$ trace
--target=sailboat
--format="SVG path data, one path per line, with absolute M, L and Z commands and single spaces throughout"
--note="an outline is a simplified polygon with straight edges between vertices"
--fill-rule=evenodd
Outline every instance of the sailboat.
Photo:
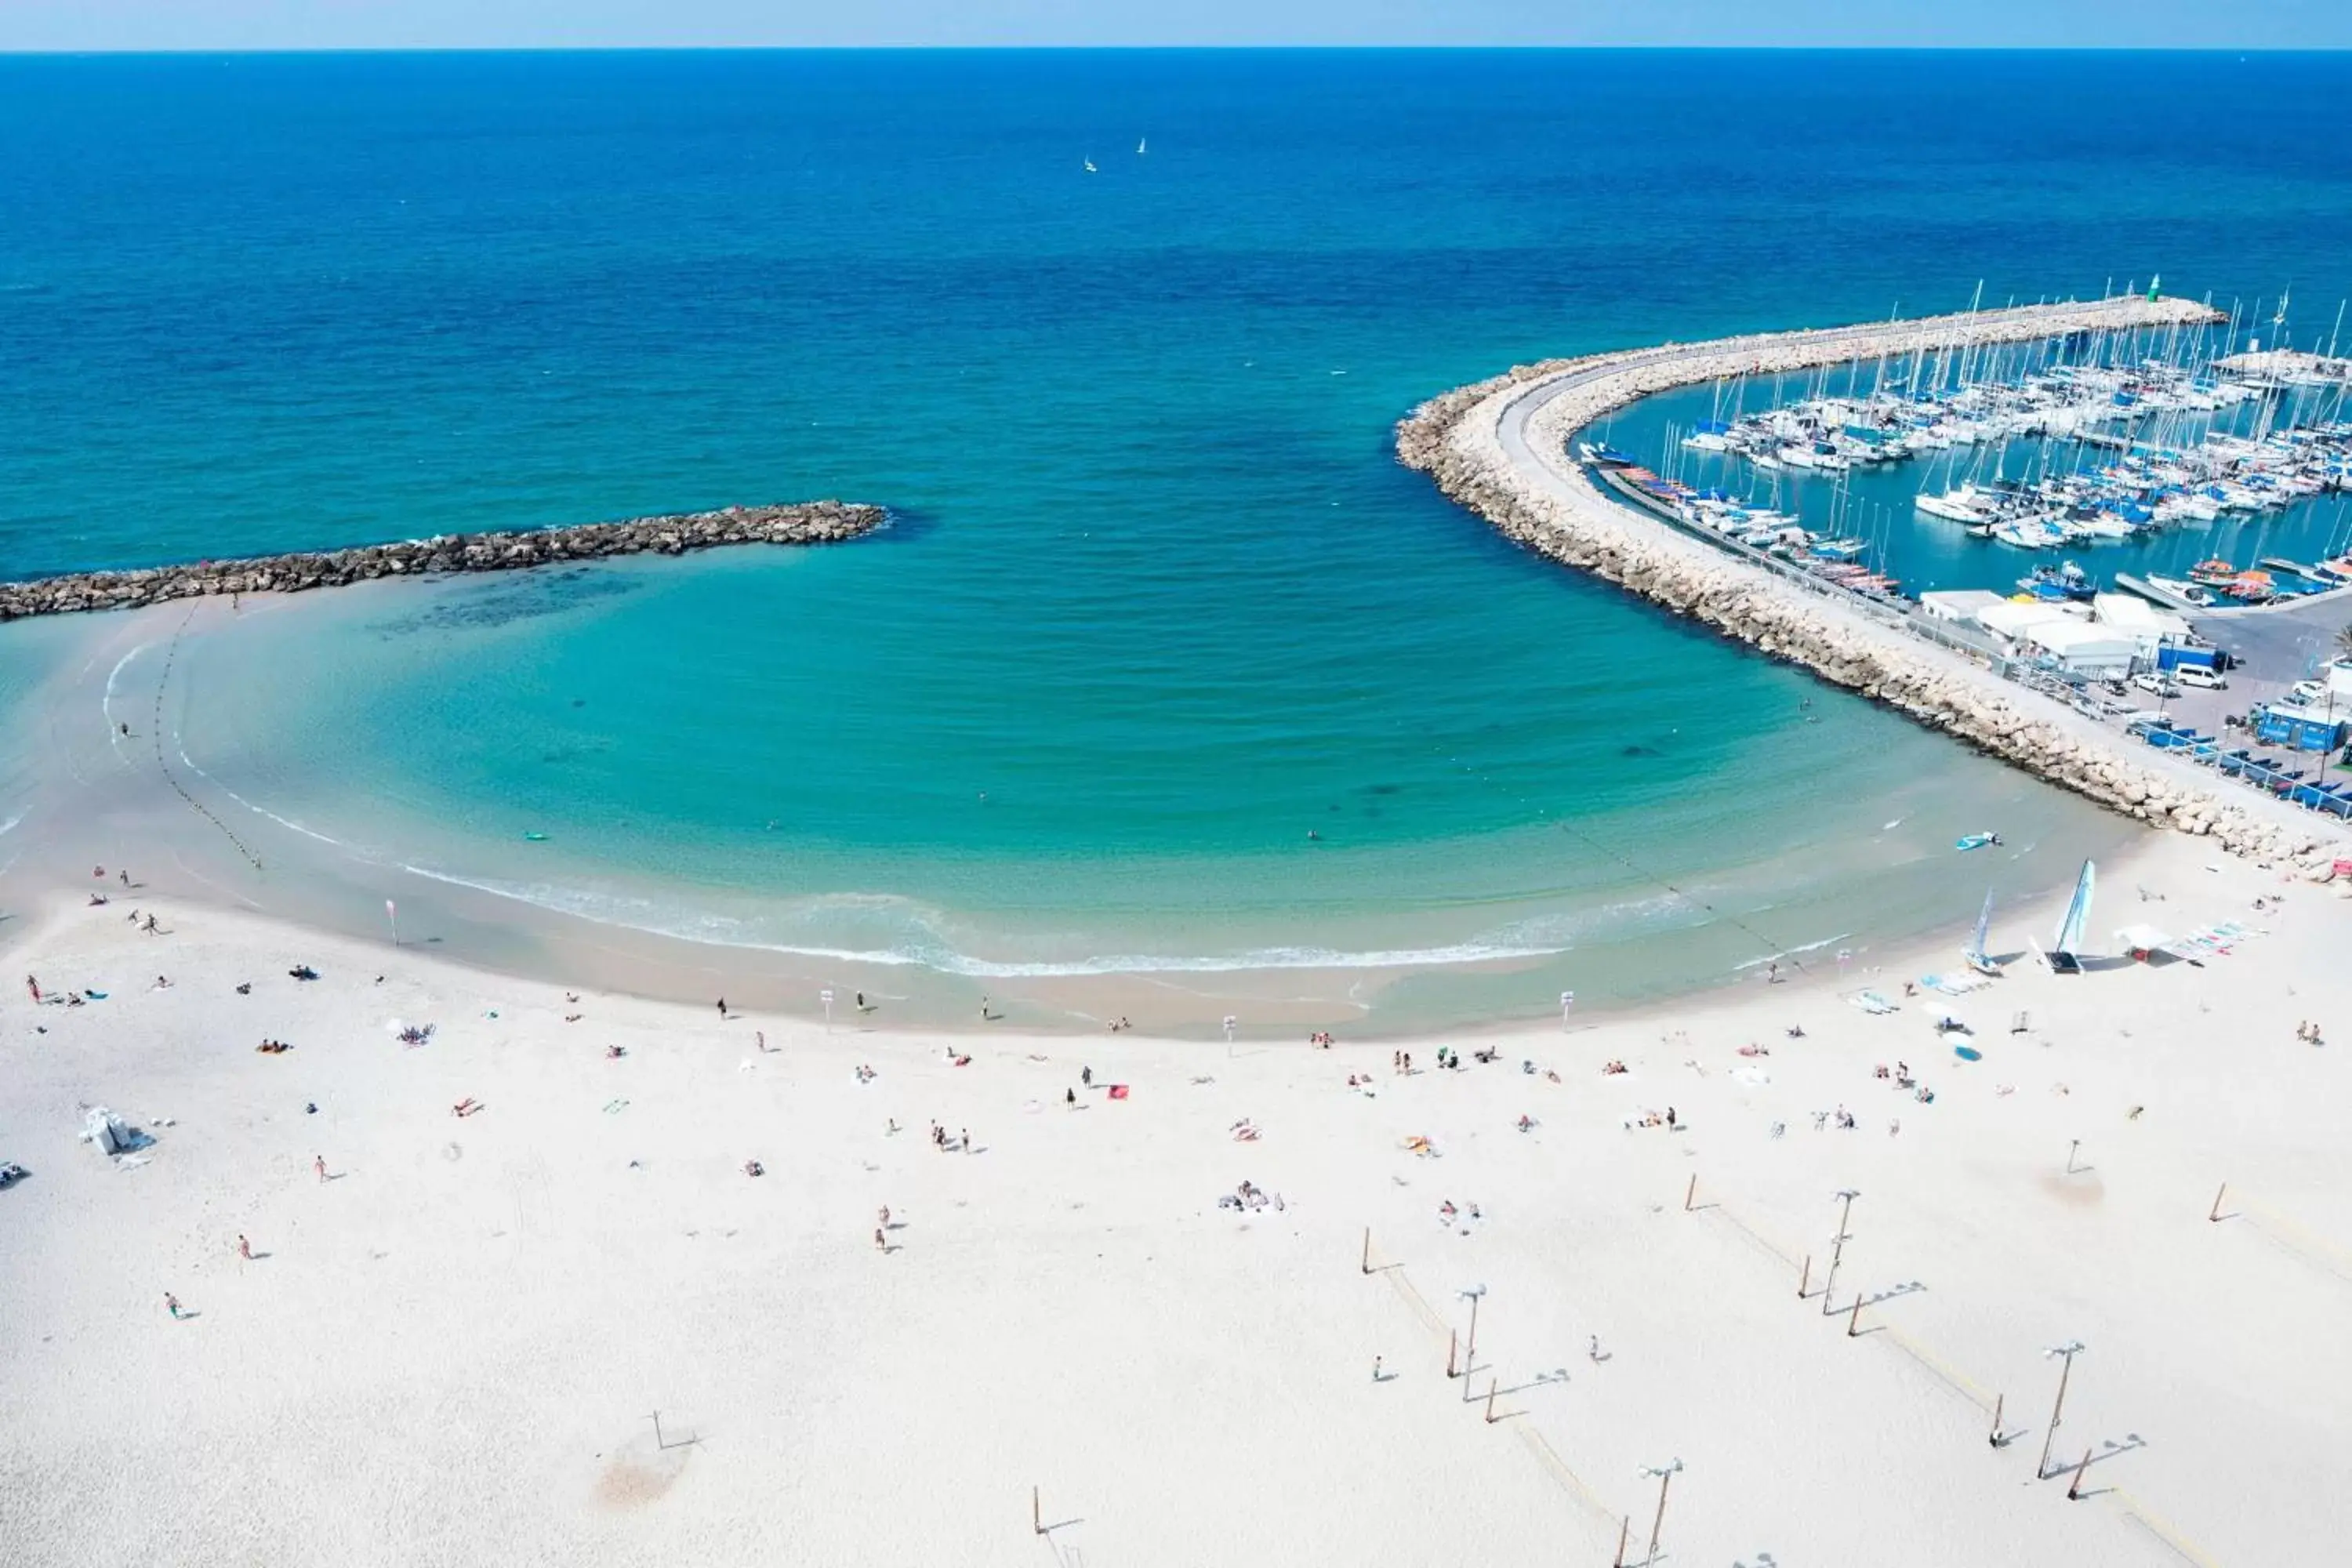
M 1993 903 L 1994 893 L 1989 889 L 1973 933 L 1963 952 L 1963 959 L 1972 970 L 1989 976 L 2001 973 L 2000 965 L 1989 955 L 1987 949 L 1990 917 Z
M 2095 885 L 2095 863 L 2086 859 L 2082 868 L 2073 895 L 2058 929 L 2048 961 L 2053 971 L 2058 974 L 2081 973 L 2080 949 L 2084 938 Z
M 1083 171 L 1091 174 L 1098 172 L 1093 161 L 1089 157 L 1083 160 Z
M 1139 138 L 1136 152 L 1138 156 L 1147 155 L 1148 151 L 1148 139 Z

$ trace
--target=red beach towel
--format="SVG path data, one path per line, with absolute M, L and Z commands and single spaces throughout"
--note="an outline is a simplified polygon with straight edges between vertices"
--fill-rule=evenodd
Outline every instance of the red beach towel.
M 1110 1085 L 1108 1091 L 1108 1098 L 1114 1100 L 1127 1100 L 1129 1095 L 1129 1086 L 1123 1084 Z

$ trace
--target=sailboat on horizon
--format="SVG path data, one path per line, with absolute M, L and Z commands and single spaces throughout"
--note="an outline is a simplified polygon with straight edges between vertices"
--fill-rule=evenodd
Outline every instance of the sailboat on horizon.
M 1137 156 L 1148 155 L 1148 138 L 1139 138 L 1136 152 Z

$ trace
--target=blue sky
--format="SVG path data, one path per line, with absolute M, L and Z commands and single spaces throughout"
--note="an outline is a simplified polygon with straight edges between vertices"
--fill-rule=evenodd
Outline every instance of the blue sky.
M 2280 48 L 2352 48 L 2351 0 L 0 0 L 0 49 L 656 47 L 663 46 L 1472 44 L 1524 45 L 1918 46 Z

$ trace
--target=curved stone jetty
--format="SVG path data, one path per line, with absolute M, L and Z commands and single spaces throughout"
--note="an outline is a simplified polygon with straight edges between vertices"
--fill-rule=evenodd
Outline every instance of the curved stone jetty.
M 26 616 L 134 607 L 201 595 L 304 591 L 392 576 L 501 571 L 648 552 L 671 554 L 738 544 L 812 544 L 849 540 L 871 531 L 886 520 L 882 508 L 828 500 L 793 505 L 737 506 L 716 510 L 535 530 L 446 536 L 340 550 L 130 570 L 77 574 L 0 585 L 0 622 Z
M 1808 369 L 1853 359 L 2095 331 L 2191 325 L 2217 319 L 2210 308 L 2188 300 L 2129 297 L 1662 346 L 1525 365 L 1424 403 L 1398 426 L 1399 459 L 1433 476 L 1443 492 L 1526 547 L 1617 584 L 2136 819 L 2212 837 L 2227 850 L 2263 861 L 2291 860 L 2318 877 L 2352 848 L 2339 826 L 2139 743 L 2049 697 L 2005 679 L 1976 658 L 1935 641 L 1906 613 L 1737 558 L 1605 495 L 1567 449 L 1571 434 L 1612 411 L 1660 390 L 1726 377 Z

